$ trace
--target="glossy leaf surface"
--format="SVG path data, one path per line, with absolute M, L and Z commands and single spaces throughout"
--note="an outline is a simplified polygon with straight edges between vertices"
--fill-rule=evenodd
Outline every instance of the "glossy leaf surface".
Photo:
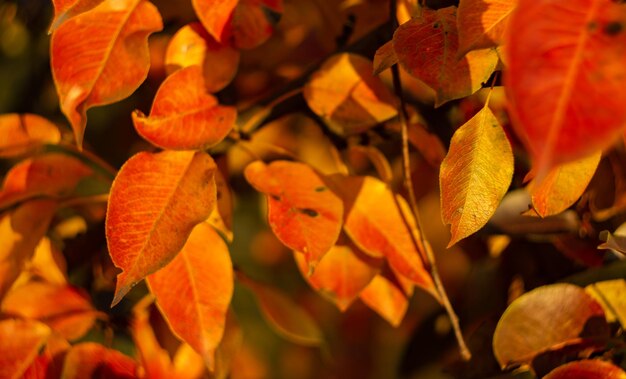
M 542 177 L 556 165 L 576 160 L 612 145 L 618 138 L 626 123 L 626 109 L 623 105 L 626 95 L 626 34 L 624 30 L 626 11 L 623 5 L 609 0 L 577 0 L 565 2 L 549 0 L 521 0 L 516 11 L 509 20 L 509 27 L 513 30 L 505 44 L 507 66 L 504 81 L 514 128 L 533 157 L 538 177 Z
M 200 223 L 195 227 L 185 245 L 173 261 L 147 278 L 150 290 L 156 297 L 157 305 L 173 331 L 183 340 L 192 346 L 204 359 L 210 369 L 214 369 L 215 351 L 223 336 L 227 312 L 234 289 L 232 264 L 227 246 L 215 230 L 208 223 Z
M 110 255 L 115 265 L 124 271 L 118 275 L 114 306 L 140 280 L 168 264 L 183 247 L 194 226 L 208 218 L 214 207 L 216 194 L 214 176 L 216 167 L 211 157 L 205 153 L 181 152 L 166 151 L 157 154 L 139 153 L 128 160 L 120 170 L 111 188 L 106 221 L 106 234 Z
M 496 68 L 498 60 L 497 54 L 492 50 L 479 50 L 471 52 L 457 60 L 459 42 L 456 24 L 456 7 L 448 7 L 436 11 L 424 9 L 421 17 L 414 18 L 400 26 L 394 34 L 393 45 L 399 61 L 411 74 L 424 82 L 436 92 L 435 106 L 439 106 L 448 101 L 468 96 L 481 88 L 482 83 L 486 82 Z
M 505 133 L 488 106 L 485 106 L 473 117 L 456 131 L 452 138 L 448 153 L 442 163 L 439 174 L 441 193 L 441 213 L 444 224 L 451 224 L 451 239 L 448 246 L 452 246 L 460 240 L 472 234 L 484 226 L 494 213 L 508 189 L 512 179 L 514 167 L 512 150 Z
M 53 123 L 42 117 L 32 114 L 6 114 L 0 116 L 0 157 L 11 157 L 26 153 L 46 143 L 53 144 L 58 143 L 62 137 L 59 130 Z
M 78 145 L 81 146 L 87 121 L 86 112 L 89 107 L 108 104 L 124 99 L 134 92 L 147 76 L 150 60 L 147 39 L 150 34 L 163 29 L 161 18 L 155 6 L 144 0 L 105 0 L 100 5 L 65 22 L 53 34 L 51 44 L 51 61 L 52 71 L 62 111 L 70 122 Z
M 309 106 L 316 114 L 324 119 L 329 127 L 335 132 L 342 135 L 359 133 L 372 127 L 397 115 L 397 111 L 394 97 L 380 79 L 373 75 L 373 67 L 371 61 L 361 56 L 354 54 L 344 53 L 330 57 L 311 77 L 304 88 L 304 96 Z
M 183 150 L 205 149 L 218 143 L 226 137 L 235 124 L 236 114 L 235 108 L 218 105 L 217 99 L 208 93 L 204 84 L 202 69 L 198 66 L 191 66 L 175 72 L 162 83 L 155 97 L 149 116 L 145 116 L 141 111 L 134 111 L 133 116 L 133 122 L 138 133 L 145 139 L 155 145 L 166 149 Z
M 457 19 L 457 25 L 459 32 L 459 46 L 458 55 L 460 56 L 472 50 L 494 47 L 501 44 L 508 24 L 508 18 L 516 7 L 518 0 L 461 0 L 459 4 Z
M 39 350 L 43 347 L 51 332 L 49 328 L 43 324 L 35 321 L 10 319 L 0 320 L 0 377 L 10 379 L 16 379 L 21 378 L 24 373 L 37 356 Z
M 268 205 L 268 220 L 271 228 L 278 238 L 288 247 L 304 254 L 308 263 L 315 265 L 322 257 L 335 243 L 341 230 L 343 214 L 343 204 L 340 198 L 331 191 L 318 173 L 305 164 L 285 161 L 275 161 L 268 165 L 256 160 L 245 168 L 245 176 L 248 182 L 258 191 L 267 195 Z

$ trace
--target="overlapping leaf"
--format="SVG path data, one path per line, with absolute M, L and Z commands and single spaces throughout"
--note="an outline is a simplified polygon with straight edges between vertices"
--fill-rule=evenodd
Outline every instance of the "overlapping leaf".
M 207 153 L 179 152 L 168 151 L 155 154 L 141 152 L 129 159 L 119 172 L 111 188 L 106 221 L 106 232 L 109 252 L 115 265 L 124 271 L 118 275 L 114 306 L 138 281 L 168 264 L 182 248 L 195 225 L 205 220 L 214 208 L 216 193 L 214 177 L 216 167 L 211 157 Z
M 599 152 L 590 156 L 568 163 L 559 165 L 550 170 L 545 177 L 539 182 L 533 181 L 527 186 L 531 196 L 533 210 L 542 217 L 545 217 L 557 214 L 565 210 L 573 204 L 582 195 L 593 176 L 598 166 L 602 154 Z
M 200 23 L 191 23 L 180 29 L 172 38 L 168 44 L 165 59 L 166 68 L 169 72 L 194 65 L 202 67 L 206 89 L 211 93 L 216 92 L 222 89 L 231 82 L 237 71 L 240 55 L 239 51 L 227 45 L 220 44 L 210 35 L 206 31 Z
M 38 352 L 45 343 L 51 333 L 50 329 L 45 325 L 35 321 L 25 320 L 5 319 L 0 322 L 0 377 L 10 379 L 16 379 L 21 378 L 24 373 L 37 356 Z
M 104 1 L 102 0 L 52 0 L 55 14 L 54 19 L 50 28 L 50 32 L 52 32 L 58 28 L 62 23 L 71 18 L 87 11 L 93 8 Z
M 87 119 L 86 114 L 87 109 L 93 106 L 109 104 L 125 98 L 135 91 L 147 76 L 150 60 L 147 39 L 150 34 L 162 29 L 161 17 L 154 5 L 144 0 L 105 0 L 98 6 L 63 23 L 53 34 L 51 44 L 51 61 L 52 71 L 62 111 L 69 120 L 75 135 L 77 143 L 81 147 Z
M 29 152 L 46 143 L 54 144 L 59 142 L 61 137 L 60 131 L 53 123 L 42 117 L 32 114 L 6 114 L 0 116 L 0 157 L 12 157 Z
M 359 133 L 372 127 L 397 115 L 395 100 L 389 90 L 379 78 L 373 75 L 373 67 L 371 62 L 365 58 L 355 54 L 343 53 L 334 56 L 327 60 L 311 77 L 304 88 L 304 96 L 310 108 L 318 115 L 323 118 L 331 129 L 340 135 Z
M 545 376 L 544 379 L 569 379 L 573 378 L 578 379 L 626 379 L 626 373 L 620 368 L 611 363 L 596 359 L 593 360 L 589 359 L 564 364 L 558 367 Z
M 392 272 L 385 272 L 375 276 L 366 288 L 359 295 L 361 299 L 366 305 L 377 313 L 394 327 L 399 326 L 403 319 L 408 309 L 409 301 L 409 296 L 402 287 L 398 280 Z
M 73 346 L 68 352 L 65 358 L 63 369 L 61 377 L 64 379 L 78 379 L 98 377 L 103 378 L 130 379 L 135 379 L 139 377 L 137 371 L 137 366 L 134 360 L 127 356 L 115 350 L 109 349 L 100 344 L 89 342 L 85 342 Z
M 495 51 L 490 49 L 472 51 L 459 60 L 457 57 L 459 44 L 456 23 L 456 7 L 448 7 L 436 11 L 424 9 L 421 17 L 412 19 L 399 27 L 396 31 L 393 38 L 393 45 L 399 61 L 411 74 L 424 82 L 436 92 L 436 107 L 448 101 L 468 96 L 481 88 L 482 83 L 486 82 L 497 67 L 498 57 Z
M 155 295 L 158 306 L 171 328 L 180 338 L 191 345 L 204 359 L 210 369 L 214 369 L 215 351 L 223 336 L 227 312 L 234 289 L 232 264 L 227 246 L 214 229 L 206 223 L 200 223 L 195 227 L 185 245 L 175 258 L 166 266 L 148 277 L 147 281 L 151 292 Z
M 623 105 L 626 98 L 626 34 L 624 26 L 626 22 L 626 8 L 621 4 L 608 0 L 575 0 L 566 2 L 550 1 L 520 0 L 518 7 L 509 20 L 510 34 L 505 44 L 506 60 L 508 65 L 504 80 L 513 123 L 516 131 L 533 157 L 538 177 L 542 177 L 556 165 L 578 159 L 610 146 L 618 139 L 626 123 L 626 109 Z
M 149 117 L 138 111 L 133 112 L 133 122 L 138 133 L 145 139 L 157 146 L 168 149 L 182 150 L 205 149 L 218 143 L 226 137 L 235 124 L 236 114 L 236 108 L 218 105 L 217 99 L 208 93 L 204 84 L 204 78 L 200 67 L 195 65 L 177 71 L 168 77 L 161 85 L 155 97 Z
M 441 212 L 444 223 L 451 225 L 451 239 L 448 246 L 452 246 L 460 240 L 472 234 L 484 226 L 494 213 L 508 189 L 512 179 L 514 166 L 512 149 L 500 124 L 486 104 L 477 114 L 455 132 L 452 138 L 449 150 L 440 168 Z
M 245 176 L 248 182 L 259 191 L 267 195 L 268 203 L 268 219 L 270 226 L 278 238 L 287 246 L 304 254 L 308 263 L 314 266 L 335 243 L 341 230 L 343 214 L 343 204 L 340 198 L 329 189 L 318 173 L 305 164 L 285 161 L 275 161 L 268 165 L 256 160 L 245 168 Z
M 459 4 L 457 19 L 457 25 L 459 32 L 459 44 L 458 55 L 461 56 L 472 50 L 494 47 L 501 44 L 508 24 L 508 19 L 517 4 L 518 0 L 461 0 Z
M 50 153 L 25 160 L 11 168 L 5 177 L 0 195 L 0 210 L 16 203 L 30 198 L 41 197 L 50 197 L 55 198 L 69 195 L 75 188 L 80 180 L 91 175 L 93 170 L 77 159 L 68 155 L 57 153 Z

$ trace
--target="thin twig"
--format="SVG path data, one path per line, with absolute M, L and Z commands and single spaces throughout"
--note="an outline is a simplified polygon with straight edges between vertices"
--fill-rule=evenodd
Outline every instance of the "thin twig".
M 408 126 L 407 124 L 408 116 L 403 95 L 399 67 L 395 64 L 392 68 L 392 75 L 394 91 L 400 102 L 400 108 L 399 117 L 401 125 L 402 150 L 402 154 L 404 177 L 404 186 L 408 194 L 410 207 L 415 219 L 420 241 L 423 247 L 427 261 L 427 268 L 432 276 L 435 287 L 439 295 L 442 306 L 444 307 L 450 319 L 459 348 L 462 359 L 469 361 L 471 358 L 471 353 L 466 344 L 459 324 L 459 320 L 450 302 L 440 277 L 434 254 L 424 236 L 421 220 L 416 198 L 412 183 L 408 138 Z M 392 26 L 397 28 L 397 21 L 395 17 L 397 4 L 395 0 L 390 0 L 390 15 L 393 19 Z

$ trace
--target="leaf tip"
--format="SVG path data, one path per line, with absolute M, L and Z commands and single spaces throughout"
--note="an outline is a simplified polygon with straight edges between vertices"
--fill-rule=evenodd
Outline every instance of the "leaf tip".
M 136 283 L 135 281 L 130 281 L 126 279 L 127 277 L 124 272 L 118 275 L 116 288 L 113 300 L 111 304 L 111 308 L 115 307 L 128 293 Z

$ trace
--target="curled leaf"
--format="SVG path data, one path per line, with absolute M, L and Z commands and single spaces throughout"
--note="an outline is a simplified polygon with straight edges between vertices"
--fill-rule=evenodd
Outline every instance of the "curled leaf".
M 545 376 L 544 379 L 568 379 L 572 378 L 579 379 L 626 379 L 626 373 L 620 368 L 608 362 L 595 359 L 593 360 L 584 360 L 567 363 L 558 367 Z
M 53 144 L 58 143 L 62 137 L 59 130 L 53 123 L 42 117 L 32 114 L 6 114 L 0 116 L 0 158 L 12 157 L 27 153 L 46 143 Z
M 50 28 L 49 33 L 51 33 L 57 29 L 62 23 L 71 18 L 87 11 L 93 8 L 102 2 L 104 0 L 52 0 L 54 8 L 54 19 Z

